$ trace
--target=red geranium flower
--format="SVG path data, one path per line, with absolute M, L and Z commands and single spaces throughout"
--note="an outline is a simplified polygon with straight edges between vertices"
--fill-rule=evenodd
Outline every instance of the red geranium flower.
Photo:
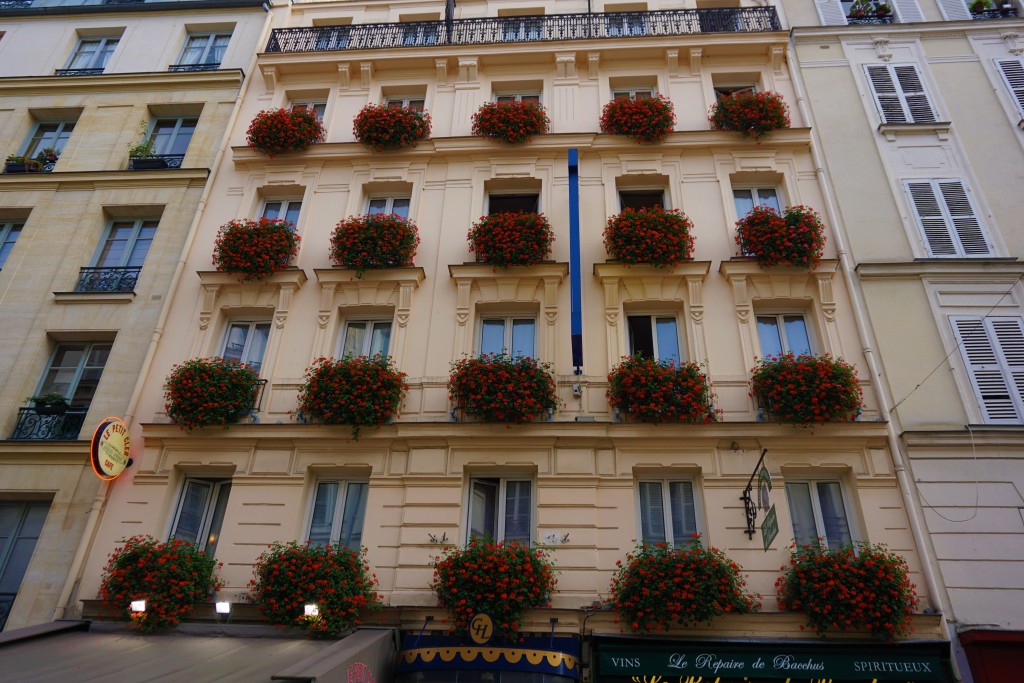
M 719 98 L 710 110 L 709 117 L 713 129 L 739 132 L 746 136 L 760 138 L 777 129 L 788 128 L 790 124 L 788 107 L 780 94 L 773 92 L 745 90 L 736 92 Z
M 325 133 L 322 123 L 316 113 L 306 108 L 286 109 L 282 108 L 261 111 L 254 117 L 247 130 L 247 143 L 249 147 L 271 156 L 293 151 L 302 151 L 317 142 L 323 142 Z
M 820 261 L 826 240 L 822 223 L 816 212 L 801 205 L 787 207 L 783 215 L 770 206 L 758 205 L 736 223 L 737 232 L 736 239 L 741 254 L 753 257 L 760 266 L 765 268 L 784 263 L 800 268 L 814 269 Z
M 414 108 L 386 104 L 382 105 L 368 104 L 358 113 L 353 122 L 353 134 L 360 143 L 379 152 L 407 147 L 415 147 L 419 142 L 430 138 L 431 119 L 429 114 Z
M 241 280 L 258 280 L 285 269 L 296 255 L 300 239 L 290 221 L 275 219 L 261 218 L 255 221 L 250 219 L 235 219 L 221 226 L 216 239 L 212 262 L 218 271 L 238 274 Z
M 477 136 L 496 140 L 510 144 L 517 144 L 529 141 L 532 136 L 547 133 L 550 122 L 543 106 L 538 102 L 512 100 L 504 102 L 490 102 L 483 104 L 472 116 L 472 133 Z
M 603 234 L 605 248 L 611 257 L 629 264 L 645 264 L 668 267 L 689 261 L 692 256 L 694 246 L 693 223 L 678 209 L 669 210 L 656 207 L 638 209 L 626 208 L 619 214 L 609 219 Z
M 661 94 L 655 93 L 651 98 L 617 98 L 606 104 L 603 109 L 600 120 L 600 129 L 602 133 L 629 137 L 640 143 L 655 143 L 660 141 L 672 131 L 676 122 L 672 102 Z

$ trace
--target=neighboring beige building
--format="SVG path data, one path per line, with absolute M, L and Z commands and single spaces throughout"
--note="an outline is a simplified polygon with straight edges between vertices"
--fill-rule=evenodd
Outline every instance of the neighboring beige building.
M 897 0 L 894 23 L 882 25 L 874 18 L 845 20 L 850 4 L 826 0 L 815 3 L 784 2 L 793 30 L 794 54 L 834 193 L 852 264 L 859 276 L 862 304 L 868 313 L 885 383 L 884 404 L 912 479 L 915 500 L 929 535 L 925 553 L 934 558 L 939 591 L 934 605 L 942 609 L 952 637 L 963 645 L 959 657 L 962 676 L 977 683 L 1017 679 L 1024 636 L 1024 518 L 1024 432 L 1024 359 L 1024 289 L 1021 284 L 1024 237 L 1020 228 L 1024 174 L 1024 47 L 1018 2 L 1007 2 L 974 14 L 962 0 Z
M 89 519 L 96 519 L 105 489 L 89 465 L 89 440 L 103 417 L 129 412 L 135 385 L 158 337 L 167 293 L 180 273 L 180 262 L 209 175 L 221 153 L 243 83 L 268 20 L 261 2 L 53 2 L 46 0 L 6 0 L 0 4 L 0 138 L 7 163 L 0 178 L 0 321 L 0 462 L 0 628 L 15 629 L 79 612 L 71 580 L 82 558 L 75 556 Z M 24 397 L 58 392 L 70 400 L 70 407 L 56 415 L 34 407 Z M 152 139 L 151 158 L 129 162 L 129 148 Z

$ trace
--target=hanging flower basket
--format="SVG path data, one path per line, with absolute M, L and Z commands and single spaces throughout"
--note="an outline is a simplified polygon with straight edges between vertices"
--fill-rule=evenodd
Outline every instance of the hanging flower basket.
M 271 157 L 288 152 L 305 150 L 312 144 L 324 141 L 325 133 L 322 123 L 313 111 L 306 109 L 281 109 L 262 110 L 252 120 L 247 131 L 247 142 L 248 146 Z
M 672 101 L 660 94 L 655 93 L 651 98 L 631 99 L 624 98 L 614 99 L 604 106 L 600 120 L 600 129 L 602 133 L 629 137 L 639 143 L 656 143 L 665 138 L 674 128 L 676 121 Z
M 693 224 L 687 216 L 677 209 L 663 209 L 658 207 L 636 209 L 628 208 L 609 219 L 603 234 L 605 248 L 611 258 L 630 264 L 645 264 L 663 267 L 671 267 L 691 260 L 694 247 Z
M 201 427 L 217 425 L 227 426 L 238 421 L 242 414 L 253 409 L 259 378 L 258 374 L 247 365 L 235 360 L 213 357 L 189 360 L 174 366 L 165 383 L 165 409 L 168 416 L 173 422 L 186 431 Z
M 377 581 L 365 559 L 365 552 L 340 546 L 290 543 L 273 543 L 259 558 L 254 567 L 254 577 L 249 583 L 249 597 L 271 624 L 285 626 L 296 626 L 325 637 L 337 638 L 362 623 L 359 617 L 362 611 L 379 607 L 382 598 L 376 593 Z M 305 606 L 309 604 L 316 604 L 318 614 L 305 615 Z
M 607 394 L 610 406 L 638 422 L 659 423 L 668 422 L 709 423 L 716 420 L 716 413 L 712 405 L 712 394 L 710 384 L 697 363 L 678 364 L 638 354 L 631 357 L 624 357 L 608 376 L 609 386 Z
M 371 357 L 363 356 L 343 359 L 319 358 L 306 372 L 306 381 L 299 393 L 299 410 L 306 416 L 324 424 L 351 425 L 354 439 L 358 440 L 360 428 L 384 424 L 398 415 L 402 401 L 408 389 L 406 374 L 397 370 L 388 356 L 378 354 Z
M 741 254 L 753 257 L 760 267 L 766 268 L 781 264 L 788 264 L 795 267 L 812 270 L 819 264 L 826 240 L 822 223 L 816 211 L 800 205 L 787 207 L 782 215 L 770 206 L 760 205 L 754 207 L 747 215 L 736 223 L 737 233 L 735 238 Z
M 495 213 L 483 217 L 471 227 L 468 236 L 470 252 L 475 253 L 480 262 L 503 268 L 519 265 L 535 265 L 548 257 L 554 238 L 553 230 L 544 214 L 532 213 Z
M 416 146 L 419 142 L 430 138 L 431 119 L 428 113 L 408 107 L 368 104 L 356 116 L 353 123 L 353 134 L 360 143 L 378 152 Z
M 213 264 L 217 271 L 235 274 L 243 281 L 260 280 L 287 268 L 296 255 L 300 239 L 290 221 L 275 219 L 261 218 L 257 220 L 245 219 L 235 219 L 221 226 L 216 239 L 213 257 Z
M 335 265 L 355 270 L 360 278 L 365 270 L 411 266 L 420 242 L 417 226 L 412 221 L 394 214 L 377 213 L 358 216 L 349 216 L 338 223 L 332 235 L 330 257 Z
M 552 563 L 544 551 L 514 542 L 507 544 L 473 536 L 464 548 L 450 547 L 434 560 L 434 578 L 431 586 L 441 606 L 448 609 L 452 632 L 459 635 L 465 634 L 473 617 L 481 613 L 487 614 L 493 621 L 496 636 L 500 639 L 514 638 L 518 634 L 523 615 L 529 609 L 547 607 L 556 583 Z
M 719 98 L 710 110 L 709 119 L 713 129 L 739 132 L 744 136 L 758 139 L 775 130 L 790 127 L 789 109 L 781 95 L 775 92 L 749 91 L 736 92 Z
M 177 625 L 181 618 L 192 611 L 194 604 L 207 601 L 211 593 L 221 589 L 223 584 L 216 575 L 216 569 L 222 565 L 190 542 L 173 539 L 167 542 L 160 542 L 148 535 L 138 535 L 128 539 L 110 555 L 101 579 L 100 598 L 123 619 L 132 621 L 139 631 L 146 632 Z M 132 601 L 145 600 L 145 611 L 133 612 L 130 608 Z
M 550 121 L 545 109 L 539 102 L 513 101 L 503 102 L 490 102 L 483 104 L 472 116 L 472 133 L 477 136 L 491 139 L 510 144 L 518 144 L 527 142 L 534 136 L 548 132 Z
M 619 612 L 619 622 L 623 628 L 636 632 L 667 631 L 675 625 L 687 627 L 708 622 L 726 613 L 743 613 L 755 611 L 760 607 L 760 596 L 748 593 L 741 567 L 729 559 L 719 549 L 702 547 L 699 535 L 695 535 L 692 543 L 684 547 L 670 547 L 665 544 L 641 544 L 622 561 L 616 563 L 618 569 L 611 582 L 611 607 Z
M 829 356 L 795 355 L 790 353 L 780 356 L 761 359 L 752 371 L 751 393 L 768 417 L 777 421 L 805 425 L 854 420 L 862 410 L 862 392 L 855 367 L 843 360 Z
M 513 356 L 506 354 L 485 354 L 481 356 L 464 358 L 453 363 L 448 385 L 449 397 L 454 407 L 466 414 L 473 415 L 486 422 L 519 423 L 530 422 L 558 408 L 559 404 L 551 365 L 525 356 Z
M 778 607 L 782 610 L 806 613 L 808 625 L 819 634 L 830 631 L 868 630 L 875 636 L 891 641 L 910 632 L 911 617 L 921 601 L 908 577 L 908 567 L 904 558 L 879 545 L 862 543 L 834 549 L 816 543 L 793 548 L 789 566 L 782 568 L 783 574 L 776 582 Z

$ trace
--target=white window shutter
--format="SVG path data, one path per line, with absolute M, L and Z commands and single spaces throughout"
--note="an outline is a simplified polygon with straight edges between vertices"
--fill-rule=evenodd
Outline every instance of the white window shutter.
M 1006 318 L 986 319 L 974 317 L 951 317 L 950 321 L 961 349 L 974 390 L 986 422 L 995 423 L 1020 423 L 1022 415 L 1021 407 L 1024 365 L 1024 330 L 1019 319 Z M 1000 361 L 1006 358 L 1012 358 L 1013 366 L 1005 365 Z M 993 322 L 999 323 L 996 327 L 992 327 Z
M 997 66 L 1015 102 L 1019 112 L 1024 116 L 1024 60 L 1018 59 L 1013 59 L 1009 60 L 996 60 Z
M 972 18 L 965 0 L 938 0 L 938 4 L 943 15 L 946 19 L 951 21 L 958 20 L 971 20 Z
M 970 256 L 978 256 L 991 255 L 992 251 L 969 199 L 966 189 L 960 180 L 944 180 L 937 183 L 953 226 L 956 236 L 960 242 L 963 254 Z
M 870 86 L 878 107 L 883 123 L 908 123 L 908 118 L 889 65 L 867 65 L 866 70 Z
M 815 5 L 818 11 L 819 16 L 823 25 L 847 25 L 847 20 L 846 15 L 840 0 L 815 0 Z
M 926 92 L 916 65 L 911 64 L 883 65 L 876 64 L 865 66 L 870 85 L 884 123 L 923 123 L 936 121 L 934 109 Z
M 893 4 L 900 23 L 924 22 L 924 17 L 917 0 L 894 0 Z
M 916 217 L 924 235 L 931 256 L 954 256 L 958 254 L 931 181 L 924 181 L 908 181 L 906 185 Z
M 926 241 L 931 256 L 990 256 L 993 251 L 962 181 L 955 179 L 938 180 L 917 180 L 905 182 L 917 220 Z
M 893 65 L 892 68 L 903 96 L 906 106 L 910 113 L 910 120 L 915 123 L 936 122 L 936 117 L 934 111 L 915 65 L 907 64 L 903 65 Z
M 986 320 L 997 342 L 997 348 L 1001 356 L 1005 374 L 1014 396 L 1018 403 L 1018 411 L 1024 417 L 1024 319 L 1011 317 L 993 317 Z

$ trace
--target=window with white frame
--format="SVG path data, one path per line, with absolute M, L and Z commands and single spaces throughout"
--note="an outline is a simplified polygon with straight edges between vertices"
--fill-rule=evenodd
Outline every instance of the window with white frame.
M 608 36 L 612 37 L 635 36 L 641 36 L 647 34 L 646 17 L 646 3 L 618 3 L 616 4 L 606 4 L 604 9 L 607 26 Z
M 314 545 L 339 545 L 349 548 L 356 549 L 360 548 L 367 504 L 368 483 L 336 480 L 321 480 L 317 482 L 309 526 L 308 541 Z
M 20 234 L 24 227 L 24 223 L 19 221 L 0 221 L 0 269 L 3 268 Z
M 231 32 L 202 32 L 198 33 L 189 33 L 176 66 L 183 66 L 194 67 L 189 70 L 214 69 L 219 68 L 231 37 Z
M 966 367 L 976 399 L 986 423 L 1001 424 L 1020 424 L 1024 418 L 1024 319 L 1019 317 L 997 316 L 950 316 L 950 321 Z
M 144 262 L 155 236 L 158 224 L 157 219 L 137 219 L 135 220 L 118 220 L 112 221 L 93 261 L 94 267 L 107 268 L 141 267 Z
M 626 324 L 629 345 L 630 355 L 641 355 L 668 362 L 680 363 L 682 358 L 676 315 L 627 315 Z
M 541 40 L 544 34 L 544 18 L 535 16 L 526 17 L 522 16 L 501 17 L 501 29 L 504 41 L 509 42 L 532 41 Z
M 186 152 L 198 123 L 198 117 L 176 117 L 174 118 L 157 118 L 152 123 L 148 139 L 151 143 L 151 151 L 153 155 L 183 156 Z
M 40 154 L 46 155 L 48 150 L 58 158 L 73 131 L 76 122 L 72 120 L 64 121 L 50 121 L 37 123 L 25 145 L 23 155 L 27 158 L 34 158 Z
M 487 210 L 488 214 L 507 213 L 537 213 L 539 208 L 539 193 L 520 193 L 514 194 L 492 193 L 488 195 L 488 206 Z
M 741 84 L 735 85 L 719 84 L 715 84 L 713 88 L 714 95 L 716 100 L 721 98 L 730 96 L 738 93 L 749 92 L 754 92 L 757 87 L 753 84 Z
M 521 102 L 526 102 L 541 103 L 541 94 L 534 92 L 529 92 L 515 93 L 503 92 L 494 94 L 494 100 L 498 103 Z
M 993 256 L 993 249 L 965 185 L 961 179 L 920 179 L 904 181 L 914 214 L 930 256 L 940 257 L 945 256 L 957 257 L 984 256 Z
M 66 68 L 71 71 L 91 71 L 102 72 L 119 43 L 119 36 L 110 36 L 108 37 L 86 37 L 80 38 Z
M 270 321 L 236 321 L 229 323 L 221 356 L 226 359 L 234 360 L 247 365 L 259 375 L 270 332 Z
M 622 99 L 639 100 L 652 98 L 654 93 L 654 89 L 647 87 L 639 88 L 613 88 L 612 95 L 613 99 L 617 100 Z
M 533 481 L 525 478 L 496 478 L 473 478 L 470 483 L 468 514 L 468 525 L 469 537 L 488 538 L 496 542 L 500 541 L 509 542 L 516 541 L 529 545 L 532 539 Z
M 1024 59 L 998 59 L 994 62 L 1016 106 L 1019 115 L 1024 116 Z
M 927 123 L 936 121 L 935 110 L 926 91 L 916 64 L 878 64 L 865 66 L 868 82 L 875 100 L 883 123 Z
M 535 357 L 536 321 L 534 317 L 520 316 L 484 316 L 481 320 L 480 353 L 485 354 L 505 353 L 514 356 Z
M 756 206 L 767 206 L 781 212 L 781 207 L 777 190 L 773 187 L 742 187 L 733 189 L 733 195 L 737 218 L 743 218 Z
M 756 314 L 756 321 L 762 358 L 775 357 L 788 353 L 792 353 L 796 355 L 810 355 L 812 351 L 807 325 L 804 315 L 796 313 L 790 314 Z
M 852 543 L 852 538 L 849 519 L 840 481 L 811 480 L 807 481 L 786 481 L 786 493 L 792 519 L 794 538 L 798 545 L 813 544 L 821 537 L 823 545 L 833 549 Z
M 294 111 L 307 110 L 311 111 L 322 121 L 323 121 L 326 109 L 326 100 L 296 100 L 291 102 L 291 110 Z
M 297 224 L 302 205 L 301 199 L 293 199 L 291 200 L 273 200 L 265 202 L 262 213 L 263 217 L 269 219 L 278 219 L 285 220 L 291 223 L 293 228 Z
M 659 188 L 654 189 L 637 189 L 621 190 L 618 192 L 621 209 L 632 209 L 637 210 L 646 208 L 661 207 L 665 207 L 666 205 L 664 189 Z
M 652 481 L 640 480 L 638 484 L 639 490 L 641 537 L 643 543 L 665 543 L 671 545 L 681 546 L 693 541 L 695 535 L 699 533 L 694 489 L 692 481 Z
M 391 319 L 384 320 L 360 319 L 345 320 L 343 333 L 339 346 L 338 358 L 381 355 L 387 355 L 389 351 L 392 323 Z
M 411 109 L 417 111 L 423 111 L 425 107 L 425 97 L 421 95 L 404 96 L 394 95 L 386 98 L 384 104 L 390 107 L 402 107 Z
M 381 196 L 377 197 L 370 197 L 368 201 L 367 214 L 394 214 L 407 219 L 409 216 L 409 211 L 411 198 L 407 196 Z
M 65 396 L 73 407 L 86 408 L 90 405 L 96 391 L 112 347 L 112 342 L 65 342 L 57 344 L 50 358 L 35 395 L 55 393 Z
M 231 481 L 226 479 L 200 478 L 187 478 L 183 485 L 182 491 L 176 510 L 170 536 L 174 539 L 189 541 L 206 552 L 207 556 L 215 556 L 217 545 L 219 541 L 231 487 Z

